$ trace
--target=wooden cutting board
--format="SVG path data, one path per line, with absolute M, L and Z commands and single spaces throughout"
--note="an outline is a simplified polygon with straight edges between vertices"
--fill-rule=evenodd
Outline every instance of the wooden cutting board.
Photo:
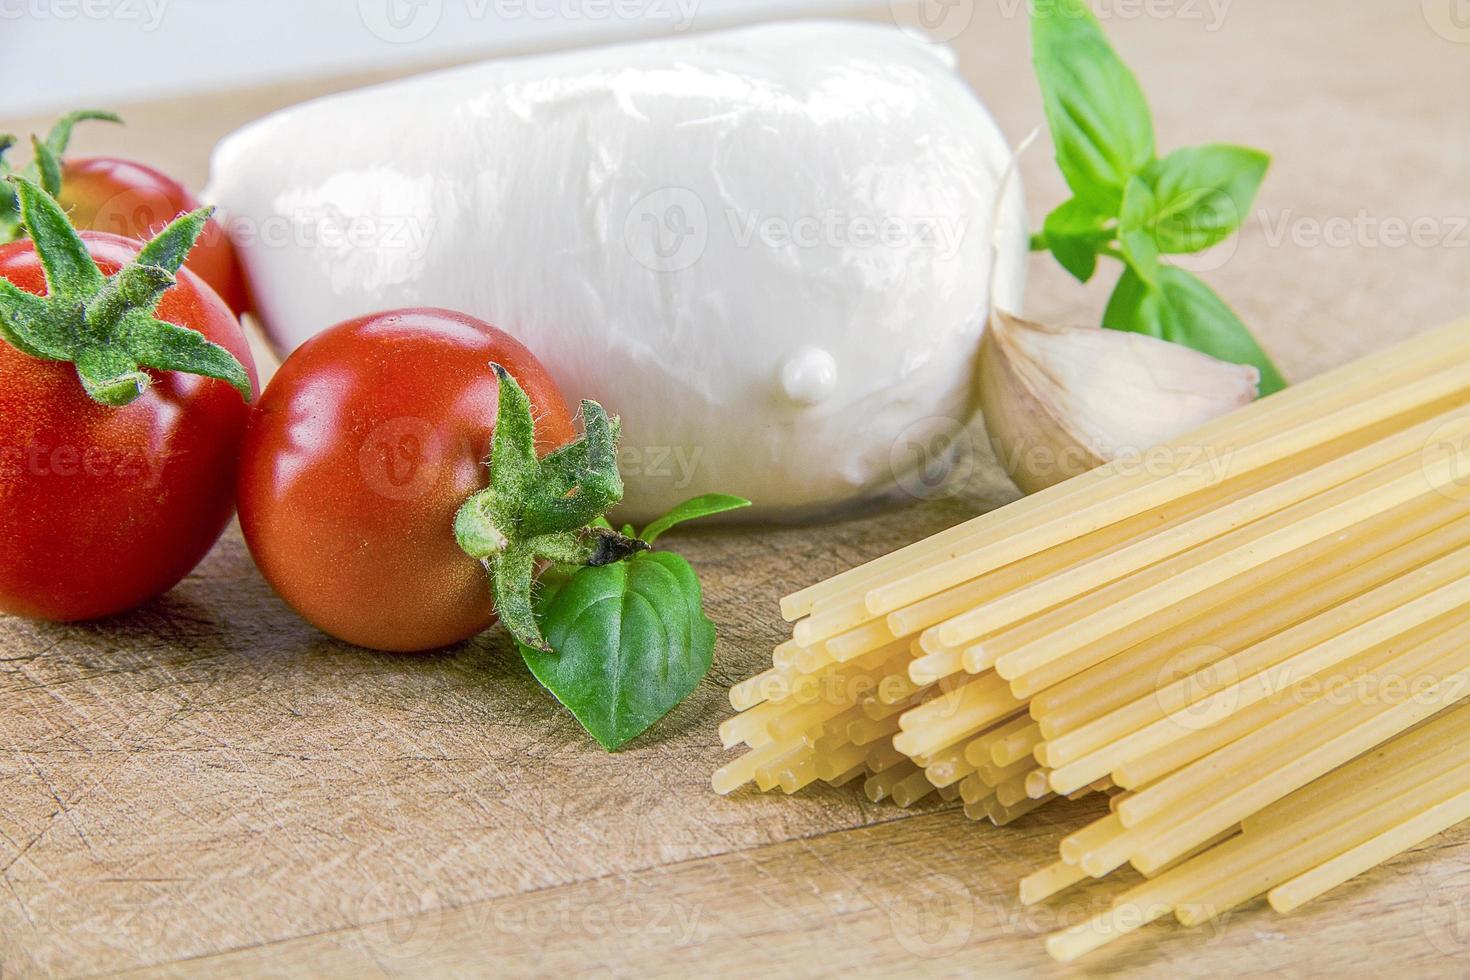
M 1038 910 L 1014 902 L 1016 879 L 1053 858 L 1058 837 L 1097 812 L 1095 801 L 1048 808 L 1006 831 L 972 824 L 943 803 L 910 812 L 870 804 L 848 791 L 816 790 L 794 798 L 711 794 L 707 777 L 723 758 L 716 735 L 730 684 L 761 669 L 784 632 L 777 596 L 1003 502 L 1012 492 L 993 472 L 981 472 L 954 495 L 822 528 L 684 533 L 670 541 L 701 569 L 721 636 L 713 674 L 684 706 L 623 754 L 604 755 L 530 678 L 500 632 L 444 654 L 403 658 L 343 647 L 300 623 L 261 581 L 234 530 L 186 583 L 150 607 L 105 623 L 61 628 L 0 618 L 0 974 L 87 974 L 136 968 L 181 974 L 486 973 L 817 975 L 841 970 L 1005 974 L 1062 972 L 1043 956 L 1040 935 L 1099 910 L 1107 890 L 1080 890 Z M 1257 216 L 1209 275 L 1294 376 L 1305 377 L 1465 313 L 1470 304 L 1470 118 L 1470 45 L 1424 3 L 1344 4 L 1330 0 L 1164 0 L 1147 5 L 1119 1 L 1107 26 L 1151 93 L 1164 148 L 1216 139 L 1263 146 L 1278 155 Z M 1459 977 L 1470 969 L 1470 827 L 1447 833 L 1289 918 L 1254 905 L 1198 931 L 1152 926 L 1084 964 L 1083 970 L 1165 976 L 1398 971 Z M 200 186 L 212 142 L 237 125 L 277 107 L 365 78 L 131 107 L 128 130 L 86 126 L 76 150 L 137 155 Z M 1041 123 L 1020 3 L 961 3 L 948 9 L 963 69 L 1016 141 Z M 1096 320 L 1110 282 L 1083 289 L 1037 257 L 1029 312 L 1052 320 Z M 1024 170 L 1035 219 L 1063 198 L 1046 148 L 1032 150 Z M 26 133 L 41 121 L 19 120 L 0 127 Z

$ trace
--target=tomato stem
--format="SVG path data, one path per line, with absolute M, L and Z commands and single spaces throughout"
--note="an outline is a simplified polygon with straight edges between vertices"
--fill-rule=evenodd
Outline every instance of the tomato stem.
M 586 526 L 570 532 L 544 535 L 531 539 L 530 544 L 539 557 L 563 564 L 599 567 L 616 563 L 650 547 L 647 543 L 635 538 L 621 534 L 609 528 Z
M 122 123 L 122 119 L 113 113 L 97 110 L 78 110 L 62 116 L 52 127 L 44 141 L 32 136 L 34 156 L 31 163 L 17 173 L 41 185 L 52 196 L 60 196 L 62 176 L 61 158 L 68 147 L 74 127 L 79 122 L 90 120 Z M 19 201 L 10 184 L 0 183 L 0 245 L 21 238 L 24 230 L 21 220 Z M 17 142 L 12 134 L 0 134 L 0 178 L 14 172 L 3 159 L 5 152 Z
M 46 279 L 47 294 L 40 297 L 0 279 L 0 339 L 34 358 L 72 363 L 87 394 L 102 405 L 123 406 L 141 397 L 153 380 L 144 368 L 193 374 L 228 382 L 249 402 L 254 392 L 250 376 L 234 355 L 194 330 L 155 318 L 154 311 L 210 217 L 210 208 L 181 216 L 141 248 L 136 258 L 110 277 L 103 275 L 58 203 L 45 189 L 25 177 L 14 175 L 5 178 L 20 202 L 22 224 L 31 239 Z
M 517 641 L 531 648 L 551 652 L 533 615 L 531 598 L 535 564 L 547 560 L 570 565 L 603 566 L 625 559 L 649 547 L 644 541 L 618 533 L 599 519 L 622 498 L 623 486 L 615 461 L 619 424 L 594 402 L 582 402 L 585 435 L 541 459 L 536 455 L 531 404 L 523 389 L 501 365 L 491 364 L 499 382 L 498 412 L 490 459 L 490 486 L 470 497 L 456 514 L 454 530 L 459 547 L 487 567 L 498 615 Z

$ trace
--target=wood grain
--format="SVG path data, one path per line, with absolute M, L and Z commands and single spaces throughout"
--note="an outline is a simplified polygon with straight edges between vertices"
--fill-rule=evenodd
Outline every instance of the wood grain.
M 133 969 L 179 975 L 535 974 L 672 975 L 692 972 L 813 976 L 838 970 L 1007 975 L 1062 972 L 1045 961 L 1038 936 L 1096 909 L 1106 890 L 1083 890 L 1038 910 L 1015 905 L 1015 879 L 1052 858 L 1057 838 L 1096 807 L 1085 802 L 1046 810 L 1005 831 L 974 826 L 941 805 L 909 814 L 830 789 L 792 798 L 710 794 L 727 686 L 761 668 L 782 632 L 777 596 L 1009 499 L 1006 483 L 985 467 L 936 500 L 823 528 L 689 533 L 670 540 L 702 570 L 721 635 L 714 672 L 688 703 L 624 754 L 603 755 L 530 679 L 500 633 L 432 657 L 383 656 L 337 645 L 296 620 L 259 579 L 235 531 L 173 595 L 110 622 L 63 628 L 0 619 L 0 974 L 71 975 Z M 1210 4 L 1180 1 L 1166 17 L 1111 17 L 1108 28 L 1152 95 L 1164 147 L 1220 139 L 1273 148 L 1276 167 L 1238 246 L 1207 273 L 1295 377 L 1304 377 L 1465 313 L 1470 250 L 1470 142 L 1461 105 L 1470 83 L 1470 48 L 1436 34 L 1415 3 L 1349 6 L 1327 0 L 1232 0 L 1214 30 Z M 1288 918 L 1253 905 L 1204 930 L 1151 927 L 1083 966 L 1084 971 L 1203 977 L 1255 972 L 1358 974 L 1390 962 L 1414 975 L 1462 976 L 1470 967 L 1470 830 L 1454 830 Z M 216 137 L 270 109 L 365 78 L 131 108 L 128 130 L 80 130 L 79 152 L 134 153 L 200 184 Z M 1018 4 L 963 4 L 973 18 L 956 42 L 964 71 L 1016 141 L 1041 122 Z M 1037 258 L 1029 311 L 1043 318 L 1096 320 L 1110 281 L 1082 288 Z M 1027 188 L 1036 220 L 1064 193 L 1041 146 L 1026 159 Z

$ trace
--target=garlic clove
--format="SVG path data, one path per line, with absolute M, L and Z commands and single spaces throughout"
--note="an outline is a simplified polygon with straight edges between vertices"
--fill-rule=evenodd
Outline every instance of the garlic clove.
M 1194 350 L 1148 336 L 1094 327 L 1053 327 L 996 311 L 983 341 L 979 369 L 980 400 L 989 434 L 1001 464 L 1025 493 L 1033 493 L 1125 455 L 1134 455 L 1171 441 L 1257 398 L 1260 373 L 1253 367 L 1226 363 Z

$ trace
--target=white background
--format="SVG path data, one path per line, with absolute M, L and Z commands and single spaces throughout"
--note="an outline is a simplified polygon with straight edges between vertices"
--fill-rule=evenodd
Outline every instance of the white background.
M 608 37 L 663 33 L 766 17 L 777 11 L 787 16 L 887 6 L 887 0 L 0 0 L 0 115 L 21 115 L 102 103 L 109 106 L 179 91 L 214 90 L 375 67 L 422 64 L 512 49 L 534 42 L 577 44 Z

